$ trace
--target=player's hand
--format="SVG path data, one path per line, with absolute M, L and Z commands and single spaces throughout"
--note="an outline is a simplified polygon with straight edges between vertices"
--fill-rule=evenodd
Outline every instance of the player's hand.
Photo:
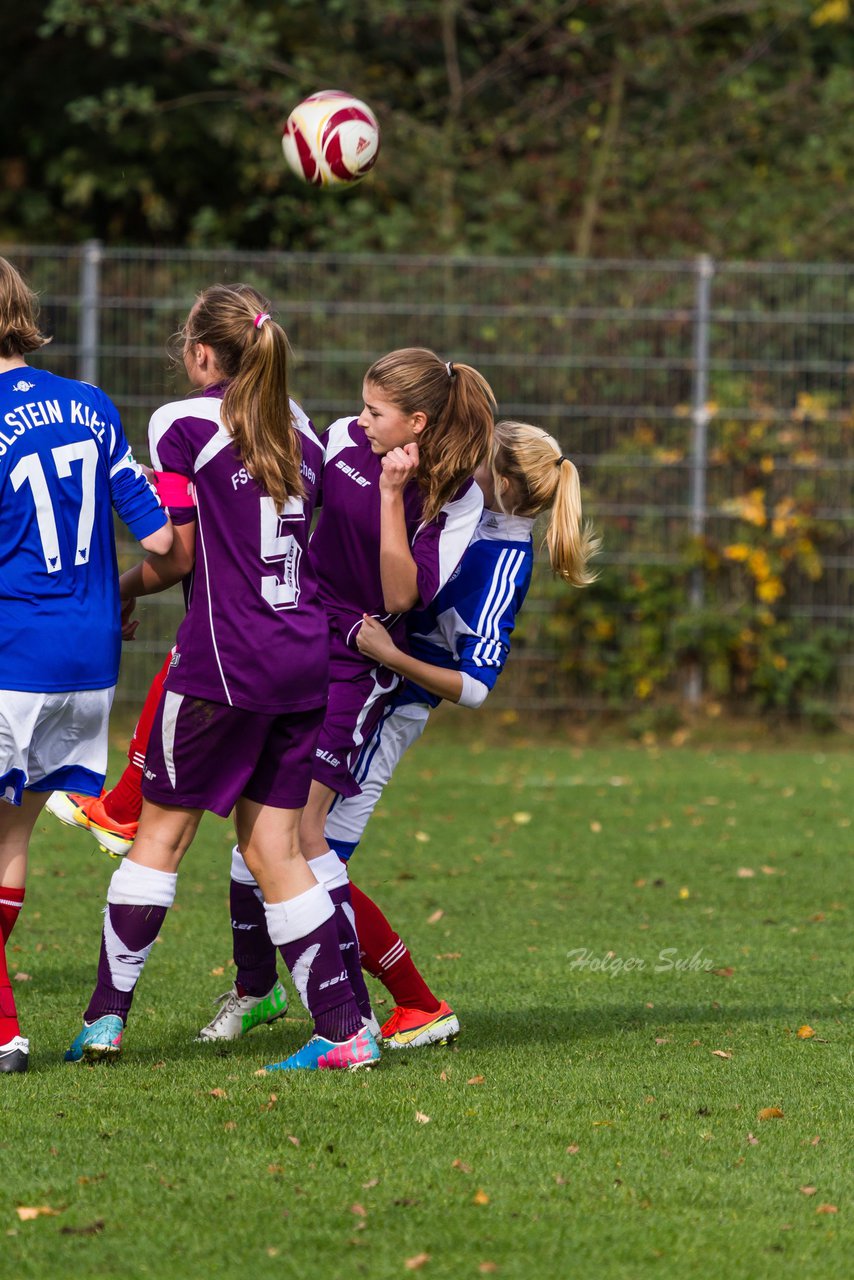
M 134 639 L 139 625 L 139 619 L 133 619 L 132 616 L 137 603 L 136 598 L 132 598 L 122 601 L 121 610 L 121 631 L 122 639 L 126 641 L 130 641 Z
M 356 643 L 359 651 L 375 661 L 388 665 L 398 651 L 386 628 L 374 618 L 365 614 L 360 628 L 356 635 Z
M 401 447 L 396 447 L 382 457 L 381 462 L 382 471 L 379 483 L 381 492 L 401 492 L 409 482 L 415 478 L 419 463 L 419 454 L 418 445 L 414 442 Z

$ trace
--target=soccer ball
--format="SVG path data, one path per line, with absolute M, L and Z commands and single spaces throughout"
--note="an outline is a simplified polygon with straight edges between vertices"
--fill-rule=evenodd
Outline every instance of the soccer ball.
M 332 186 L 356 183 L 366 176 L 376 161 L 380 144 L 379 124 L 373 112 L 365 103 L 345 92 L 334 90 L 325 90 L 310 95 L 291 111 L 283 132 L 282 145 L 286 161 L 295 174 L 305 182 L 320 186 Z

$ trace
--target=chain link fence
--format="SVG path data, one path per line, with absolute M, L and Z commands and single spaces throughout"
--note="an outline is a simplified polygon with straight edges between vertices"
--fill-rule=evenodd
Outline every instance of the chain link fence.
M 116 400 L 135 451 L 145 459 L 147 418 L 158 404 L 184 393 L 183 372 L 169 367 L 166 340 L 182 323 L 197 291 L 213 282 L 251 281 L 271 298 L 295 348 L 293 391 L 321 430 L 337 416 L 359 409 L 363 370 L 383 352 L 406 345 L 430 345 L 446 358 L 475 364 L 496 389 L 501 415 L 535 422 L 553 433 L 581 468 L 586 511 L 604 537 L 603 572 L 631 574 L 642 594 L 650 574 L 672 571 L 686 576 L 685 597 L 674 597 L 673 610 L 710 629 L 744 602 L 744 584 L 719 572 L 721 556 L 750 563 L 759 600 L 771 596 L 776 578 L 743 538 L 743 529 L 785 520 L 794 530 L 784 603 L 775 606 L 803 630 L 834 627 L 838 660 L 832 694 L 837 709 L 854 710 L 854 671 L 849 645 L 854 628 L 854 423 L 851 394 L 854 323 L 854 267 L 692 261 L 587 261 L 553 258 L 466 258 L 111 249 L 93 241 L 75 248 L 8 246 L 0 249 L 40 292 L 44 325 L 55 338 L 40 358 L 54 372 L 98 383 Z M 601 687 L 574 668 L 569 631 L 555 622 L 574 608 L 575 593 L 555 590 L 546 566 L 540 565 L 506 676 L 492 703 L 534 710 L 613 706 L 649 697 L 654 684 L 639 674 L 629 689 Z M 144 604 L 138 641 L 126 647 L 119 698 L 138 704 L 175 633 L 184 606 L 177 590 Z M 656 692 L 695 702 L 709 690 L 696 634 Z M 603 632 L 638 619 L 638 601 L 619 604 Z M 822 530 L 821 559 L 797 523 Z M 121 543 L 125 563 L 135 552 Z

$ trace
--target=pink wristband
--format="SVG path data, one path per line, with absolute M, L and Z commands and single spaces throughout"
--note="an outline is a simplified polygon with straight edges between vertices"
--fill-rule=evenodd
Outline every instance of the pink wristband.
M 192 482 L 185 477 L 177 473 L 161 472 L 154 471 L 152 481 L 162 504 L 166 507 L 192 507 L 196 506 Z

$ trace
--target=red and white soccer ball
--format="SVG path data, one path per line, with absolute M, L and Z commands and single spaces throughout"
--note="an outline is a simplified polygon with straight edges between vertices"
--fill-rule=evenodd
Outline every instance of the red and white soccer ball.
M 286 161 L 295 174 L 305 182 L 321 187 L 358 183 L 374 166 L 380 147 L 379 124 L 373 112 L 364 102 L 343 91 L 325 90 L 310 95 L 291 112 L 284 129 L 282 143 Z

